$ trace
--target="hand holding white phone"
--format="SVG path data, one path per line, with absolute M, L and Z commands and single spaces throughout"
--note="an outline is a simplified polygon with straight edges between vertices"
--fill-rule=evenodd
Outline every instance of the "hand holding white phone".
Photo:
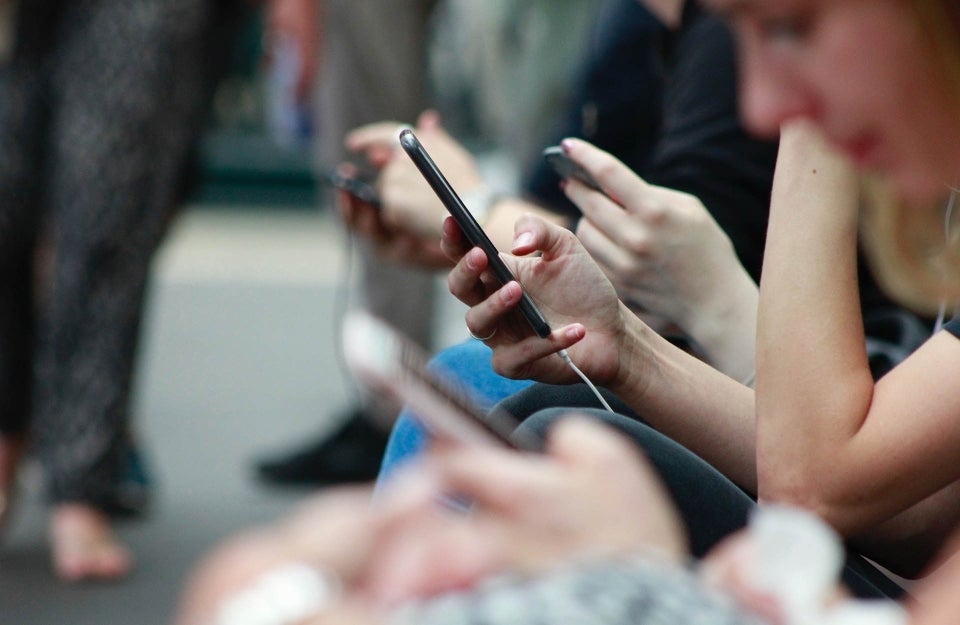
M 468 444 L 495 445 L 540 452 L 542 442 L 531 433 L 515 432 L 518 423 L 510 414 L 495 410 L 487 413 L 479 409 L 466 392 L 429 369 L 427 355 L 416 344 L 382 321 L 364 312 L 354 312 L 346 318 L 343 328 L 343 346 L 347 366 L 356 378 L 373 390 L 409 407 L 429 435 Z

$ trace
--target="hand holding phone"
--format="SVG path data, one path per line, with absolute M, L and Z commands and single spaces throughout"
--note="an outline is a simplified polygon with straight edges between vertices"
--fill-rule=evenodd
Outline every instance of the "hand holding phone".
M 603 192 L 601 186 L 585 168 L 571 159 L 563 150 L 560 146 L 551 146 L 544 149 L 542 153 L 544 158 L 551 166 L 560 178 L 564 179 L 573 178 L 581 182 L 590 188 L 598 191 Z
M 382 203 L 378 193 L 372 183 L 358 176 L 349 176 L 344 174 L 336 168 L 328 173 L 328 180 L 333 187 L 344 191 L 356 198 L 377 208 L 382 208 Z
M 467 240 L 473 245 L 482 249 L 487 257 L 490 269 L 502 285 L 517 280 L 500 257 L 500 253 L 441 172 L 412 131 L 405 128 L 400 134 L 400 144 L 411 159 L 457 223 Z M 520 311 L 537 335 L 542 338 L 548 337 L 551 332 L 550 326 L 529 295 L 524 291 L 519 306 Z
M 470 444 L 489 444 L 540 452 L 543 442 L 531 432 L 515 433 L 518 423 L 514 417 L 504 411 L 495 409 L 487 413 L 478 408 L 465 391 L 428 368 L 428 357 L 415 343 L 384 322 L 364 312 L 354 312 L 346 318 L 343 328 L 343 342 L 345 362 L 356 378 L 373 389 L 409 407 L 421 425 L 433 436 Z

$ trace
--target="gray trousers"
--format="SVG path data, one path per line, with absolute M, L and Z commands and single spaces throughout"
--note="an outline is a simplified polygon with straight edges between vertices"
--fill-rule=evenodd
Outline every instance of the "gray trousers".
M 429 19 L 438 0 L 322 0 L 325 28 L 317 97 L 318 159 L 320 168 L 330 168 L 343 161 L 356 159 L 343 148 L 343 136 L 354 127 L 371 122 L 391 120 L 413 123 L 420 112 L 431 105 L 427 63 Z M 435 321 L 435 273 L 378 261 L 369 247 L 362 245 L 360 288 L 366 310 L 387 320 L 426 348 L 431 346 Z

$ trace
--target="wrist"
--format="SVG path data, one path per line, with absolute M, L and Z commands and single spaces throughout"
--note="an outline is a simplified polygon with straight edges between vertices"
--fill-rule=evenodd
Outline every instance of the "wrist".
M 707 361 L 713 366 L 729 376 L 751 386 L 755 367 L 756 332 L 759 291 L 757 285 L 741 266 L 732 280 L 723 283 L 717 282 L 712 296 L 702 301 L 693 314 L 680 325 Z
M 627 398 L 637 397 L 645 393 L 645 389 L 649 384 L 649 377 L 647 373 L 653 354 L 651 339 L 657 334 L 632 312 L 624 303 L 620 301 L 620 313 L 623 320 L 623 329 L 619 344 L 619 364 L 617 372 L 608 387 L 613 393 L 631 403 Z
M 484 182 L 470 189 L 459 196 L 478 223 L 482 226 L 486 223 L 495 205 L 503 198 L 503 194 L 496 191 Z

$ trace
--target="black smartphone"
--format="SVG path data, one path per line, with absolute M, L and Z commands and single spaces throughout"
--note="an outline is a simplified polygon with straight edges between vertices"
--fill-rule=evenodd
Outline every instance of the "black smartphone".
M 516 279 L 500 257 L 499 251 L 486 234 L 410 129 L 404 129 L 400 134 L 400 144 L 413 161 L 457 223 L 464 235 L 471 244 L 483 249 L 488 259 L 490 269 L 501 283 L 505 284 Z M 524 290 L 519 306 L 521 312 L 537 335 L 542 338 L 548 337 L 551 332 L 550 326 L 529 295 Z
M 496 407 L 488 413 L 478 408 L 464 388 L 428 368 L 428 356 L 418 345 L 382 320 L 362 311 L 357 311 L 349 314 L 344 320 L 342 337 L 345 361 L 352 374 L 381 398 L 386 397 L 410 408 L 418 423 L 432 436 L 472 444 L 490 444 L 531 451 L 542 451 L 543 443 L 539 436 L 528 430 L 516 431 L 519 422 L 509 413 Z
M 379 208 L 382 206 L 379 195 L 371 182 L 359 176 L 347 176 L 335 169 L 328 172 L 327 178 L 331 185 L 337 189 L 343 190 L 360 200 Z
M 587 170 L 567 156 L 560 146 L 551 146 L 544 149 L 542 154 L 544 158 L 552 167 L 559 177 L 564 179 L 573 178 L 581 182 L 592 189 L 603 192 L 600 185 Z

